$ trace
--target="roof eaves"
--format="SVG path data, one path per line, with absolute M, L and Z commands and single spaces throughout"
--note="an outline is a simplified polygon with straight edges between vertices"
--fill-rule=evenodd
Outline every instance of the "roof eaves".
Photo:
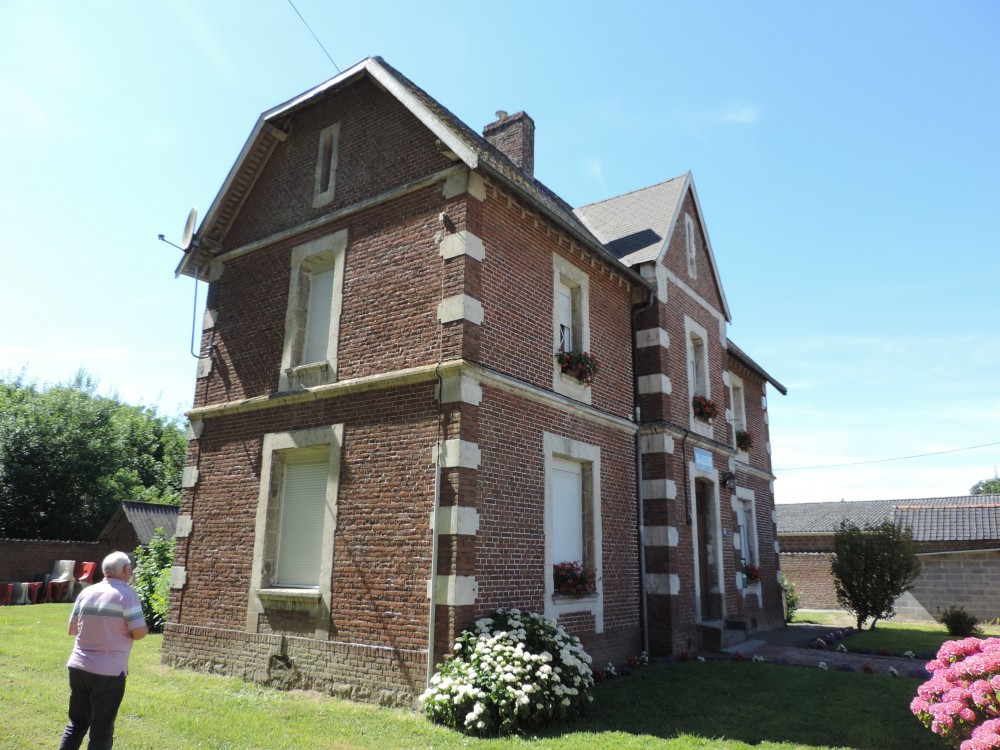
M 775 379 L 765 370 L 751 358 L 730 339 L 727 338 L 727 347 L 730 352 L 746 366 L 751 370 L 762 377 L 771 384 L 783 395 L 787 395 L 787 388 Z
M 358 76 L 367 73 L 402 104 L 472 170 L 478 167 L 478 155 L 461 140 L 448 125 L 435 115 L 416 97 L 384 66 L 379 58 L 368 57 L 334 77 L 268 110 L 261 114 L 211 205 L 198 228 L 197 236 L 203 237 L 216 220 L 224 200 L 259 141 L 276 121 L 311 103 L 317 98 Z M 190 272 L 195 252 L 187 252 L 176 267 L 175 275 Z
M 550 220 L 572 235 L 574 239 L 595 253 L 630 281 L 652 292 L 653 284 L 634 269 L 625 264 L 610 252 L 600 240 L 584 225 L 575 226 L 558 212 L 552 209 L 525 187 L 486 160 L 481 160 L 479 169 L 498 179 L 532 204 Z

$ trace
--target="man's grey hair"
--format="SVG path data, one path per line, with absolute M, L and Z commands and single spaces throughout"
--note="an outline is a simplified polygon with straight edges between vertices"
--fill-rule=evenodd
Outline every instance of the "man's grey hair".
M 116 551 L 105 557 L 102 563 L 102 570 L 105 576 L 111 574 L 118 575 L 122 573 L 126 565 L 132 565 L 131 560 L 128 554 L 120 551 Z

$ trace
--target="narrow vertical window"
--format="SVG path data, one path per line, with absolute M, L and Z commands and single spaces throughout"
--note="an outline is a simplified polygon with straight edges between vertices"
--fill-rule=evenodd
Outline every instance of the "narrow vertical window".
M 313 206 L 318 208 L 331 202 L 334 196 L 338 156 L 339 134 L 339 122 L 320 131 L 319 139 L 317 161 L 315 169 L 315 176 Z
M 278 389 L 284 391 L 315 386 L 335 382 L 340 318 L 343 300 L 344 254 L 346 249 L 347 231 L 341 230 L 293 248 L 292 253 L 284 338 Z
M 688 273 L 691 278 L 697 278 L 697 260 L 696 237 L 694 221 L 690 215 L 685 214 L 685 233 Z
M 569 352 L 574 351 L 573 312 L 573 290 L 564 283 L 559 283 L 558 288 L 557 310 L 559 325 L 559 349 Z
M 746 431 L 746 420 L 744 391 L 742 381 L 733 383 L 732 390 L 734 429 L 740 431 Z
M 333 144 L 332 134 L 326 132 L 321 136 L 319 157 L 320 177 L 318 189 L 320 193 L 328 192 L 330 187 L 332 172 Z
M 302 364 L 307 364 L 326 361 L 329 343 L 335 269 L 331 267 L 325 270 L 312 273 L 309 278 L 308 305 Z
M 693 389 L 693 395 L 708 395 L 707 388 L 707 367 L 706 356 L 704 341 L 699 335 L 692 333 L 690 338 L 691 346 L 689 353 L 690 361 L 690 373 Z

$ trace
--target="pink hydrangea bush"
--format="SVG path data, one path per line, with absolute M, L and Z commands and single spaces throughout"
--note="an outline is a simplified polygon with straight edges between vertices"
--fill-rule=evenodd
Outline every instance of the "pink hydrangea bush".
M 958 641 L 950 641 L 943 644 L 935 659 L 927 664 L 927 670 L 932 673 L 931 678 L 918 688 L 918 694 L 911 703 L 911 711 L 925 726 L 942 737 L 950 746 L 959 750 L 1000 750 L 1000 638 L 968 638 Z

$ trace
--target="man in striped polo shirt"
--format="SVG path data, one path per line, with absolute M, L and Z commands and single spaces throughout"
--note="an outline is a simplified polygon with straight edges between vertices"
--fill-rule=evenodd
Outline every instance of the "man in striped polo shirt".
M 90 730 L 89 750 L 109 750 L 112 746 L 115 719 L 124 695 L 129 654 L 135 641 L 144 637 L 148 632 L 138 595 L 127 584 L 132 572 L 132 562 L 125 552 L 113 552 L 102 561 L 104 580 L 85 589 L 77 598 L 70 617 L 68 633 L 77 638 L 68 661 L 70 690 L 69 719 L 59 750 L 77 750 Z

